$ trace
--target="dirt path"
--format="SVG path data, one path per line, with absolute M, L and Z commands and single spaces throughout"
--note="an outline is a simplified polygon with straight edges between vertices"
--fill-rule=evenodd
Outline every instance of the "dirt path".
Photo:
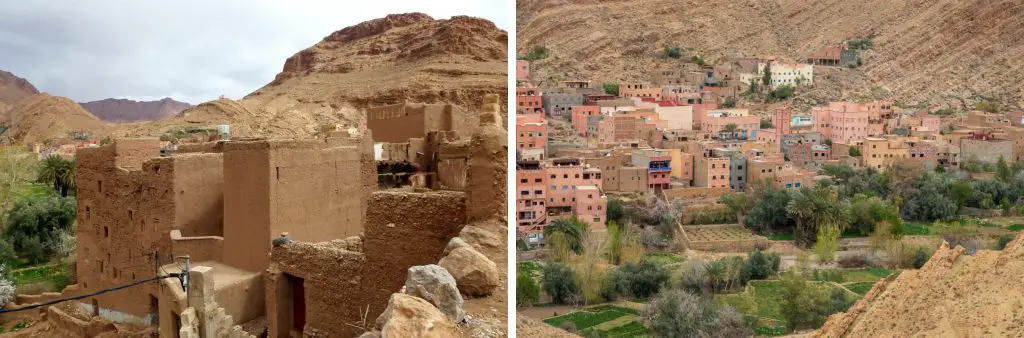
M 576 310 L 578 308 L 566 305 L 560 305 L 562 306 L 533 307 L 517 310 L 517 314 L 540 320 L 552 317 L 558 315 L 562 315 Z

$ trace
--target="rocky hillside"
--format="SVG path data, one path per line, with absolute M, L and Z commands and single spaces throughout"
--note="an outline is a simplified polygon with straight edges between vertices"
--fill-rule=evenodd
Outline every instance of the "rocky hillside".
M 177 101 L 170 98 L 166 98 L 156 101 L 138 101 L 123 99 L 107 99 L 96 101 L 80 103 L 81 106 L 102 120 L 110 122 L 126 122 L 149 121 L 161 119 L 175 116 L 185 109 L 192 107 L 192 105 L 187 103 Z
M 904 270 L 897 278 L 880 281 L 866 295 L 847 311 L 831 316 L 821 329 L 813 333 L 811 337 L 866 337 L 899 336 L 944 337 L 1019 336 L 1024 330 L 1024 284 L 1020 283 L 1024 271 L 1024 235 L 1019 235 L 1001 251 L 980 250 L 973 256 L 967 255 L 963 247 L 951 248 L 945 243 L 920 270 Z
M 40 93 L 19 100 L 6 111 L 0 111 L 0 125 L 8 127 L 0 137 L 5 143 L 24 144 L 43 141 L 54 138 L 67 138 L 72 137 L 74 133 L 85 133 L 98 137 L 105 134 L 107 127 L 96 117 L 71 100 L 63 97 L 54 96 L 44 93 Z
M 550 56 L 531 66 L 535 78 L 557 81 L 584 77 L 600 81 L 646 79 L 651 70 L 670 67 L 686 61 L 665 57 L 664 47 L 681 47 L 685 60 L 695 54 L 714 64 L 722 64 L 740 57 L 775 57 L 785 60 L 800 60 L 817 49 L 856 37 L 871 37 L 874 49 L 865 54 L 861 68 L 830 71 L 829 78 L 816 76 L 815 82 L 829 90 L 837 99 L 884 95 L 911 104 L 921 103 L 954 106 L 971 105 L 983 97 L 990 97 L 1012 106 L 1020 106 L 1024 79 L 1024 6 L 1013 0 L 868 0 L 864 1 L 812 0 L 722 0 L 699 1 L 649 0 L 628 1 L 616 0 L 517 0 L 517 45 L 521 56 L 534 46 L 543 45 L 550 49 Z
M 360 109 L 370 106 L 398 103 L 404 101 L 430 103 L 451 103 L 467 111 L 477 107 L 486 93 L 500 94 L 503 110 L 507 109 L 507 33 L 499 29 L 491 21 L 469 17 L 456 17 L 438 21 L 422 13 L 393 15 L 361 23 L 330 34 L 317 44 L 299 52 L 285 61 L 282 72 L 271 82 L 242 99 L 237 101 L 222 99 L 205 103 L 183 111 L 175 118 L 121 127 L 115 132 L 115 136 L 157 136 L 169 129 L 185 127 L 208 127 L 221 123 L 233 124 L 232 133 L 241 136 L 307 137 L 315 132 L 318 125 L 328 123 L 356 125 L 366 121 Z
M 30 83 L 26 80 L 6 71 L 0 70 L 0 112 L 2 112 L 4 108 L 4 104 L 8 105 L 8 106 L 21 99 L 39 93 L 39 91 Z

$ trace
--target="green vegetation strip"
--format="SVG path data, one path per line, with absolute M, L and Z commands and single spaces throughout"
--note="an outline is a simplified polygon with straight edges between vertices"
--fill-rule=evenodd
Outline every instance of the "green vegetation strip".
M 562 324 L 566 322 L 572 322 L 575 326 L 577 330 L 583 330 L 620 317 L 628 315 L 639 315 L 638 311 L 631 309 L 614 306 L 603 305 L 597 307 L 585 309 L 564 315 L 549 318 L 542 320 L 547 324 L 560 328 Z
M 1013 224 L 1009 226 L 1006 228 L 1012 231 L 1019 231 L 1024 230 L 1024 225 L 1020 224 Z
M 628 324 L 616 327 L 616 328 L 606 331 L 604 331 L 604 337 L 612 337 L 616 338 L 621 337 L 649 337 L 650 333 L 645 326 L 641 323 L 637 321 L 633 321 Z
M 856 282 L 852 283 L 847 283 L 842 285 L 849 290 L 862 296 L 866 295 L 867 292 L 873 287 L 876 282 Z
M 644 255 L 644 259 L 647 259 L 657 264 L 663 266 L 683 262 L 684 259 L 672 253 L 658 252 L 651 252 Z

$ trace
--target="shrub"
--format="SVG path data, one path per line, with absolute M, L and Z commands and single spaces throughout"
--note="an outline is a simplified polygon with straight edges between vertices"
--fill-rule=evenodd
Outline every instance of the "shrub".
M 862 156 L 860 151 L 859 148 L 855 147 L 850 147 L 849 146 L 848 151 L 849 156 L 854 157 Z
M 691 62 L 696 64 L 700 66 L 703 66 L 707 63 L 702 58 L 696 55 L 693 55 L 691 58 Z
M 915 252 L 914 257 L 913 267 L 916 269 L 920 269 L 927 262 L 929 258 L 923 247 L 919 247 Z
M 568 303 L 574 299 L 578 293 L 578 288 L 572 270 L 567 266 L 557 263 L 548 263 L 542 271 L 542 287 L 545 292 L 552 297 L 553 302 L 559 304 L 564 304 Z
M 533 61 L 543 59 L 548 57 L 548 49 L 544 46 L 538 45 L 528 52 L 528 54 L 524 56 L 520 56 L 520 60 Z
M 779 87 L 772 91 L 769 95 L 769 101 L 783 100 L 788 99 L 794 96 L 795 92 L 795 88 L 793 86 L 786 84 L 788 85 L 783 85 Z
M 72 231 L 76 210 L 74 197 L 47 196 L 39 199 L 25 199 L 17 202 L 10 211 L 4 230 L 4 237 L 13 247 L 16 252 L 20 253 L 33 264 L 42 262 L 54 253 L 53 249 L 59 247 L 59 243 L 62 239 L 61 234 Z
M 763 253 L 759 250 L 755 249 L 744 263 L 742 270 L 742 279 L 744 284 L 750 280 L 758 280 L 767 279 L 777 274 L 779 270 L 781 262 L 780 256 L 775 253 Z
M 574 334 L 578 333 L 578 331 L 574 323 L 570 321 L 565 321 L 567 322 L 563 322 L 560 326 L 560 328 L 566 331 Z
M 612 279 L 616 289 L 621 293 L 630 295 L 637 298 L 646 298 L 658 293 L 661 289 L 669 280 L 669 276 L 667 270 L 661 266 L 649 260 L 644 259 L 637 263 L 629 262 L 621 266 L 612 273 Z
M 737 103 L 736 99 L 731 97 L 728 97 L 723 104 L 722 108 L 735 108 Z
M 820 326 L 825 320 L 830 306 L 828 296 L 819 288 L 813 286 L 800 274 L 793 271 L 786 271 L 781 280 L 779 310 L 791 329 Z
M 843 268 L 858 268 L 865 267 L 873 265 L 873 263 L 868 257 L 866 253 L 860 252 L 856 252 L 851 254 L 840 256 L 836 261 L 839 266 Z
M 1009 242 L 1013 240 L 1014 238 L 1013 236 L 1005 235 L 999 237 L 997 242 L 996 245 L 996 249 L 999 250 L 1003 250 Z
M 517 271 L 516 280 L 517 281 L 516 289 L 517 307 L 528 307 L 536 304 L 539 300 L 540 292 L 540 288 L 534 279 L 528 271 Z
M 667 56 L 675 59 L 679 59 L 681 56 L 681 51 L 679 47 L 665 47 L 665 52 Z
M 644 308 L 644 317 L 658 337 L 744 337 L 751 336 L 754 334 L 744 322 L 742 316 L 728 305 L 721 305 L 706 297 L 701 297 L 683 290 L 672 290 L 661 294 Z
M 852 305 L 852 301 L 849 297 L 848 293 L 844 290 L 839 288 L 834 288 L 829 292 L 828 314 L 836 313 L 845 311 Z
M 616 96 L 619 95 L 619 86 L 617 83 L 613 82 L 605 82 L 602 87 L 605 94 L 614 95 Z

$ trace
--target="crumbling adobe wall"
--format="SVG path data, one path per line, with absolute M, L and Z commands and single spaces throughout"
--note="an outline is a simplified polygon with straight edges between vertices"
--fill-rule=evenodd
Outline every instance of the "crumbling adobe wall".
M 80 149 L 76 157 L 77 209 L 77 265 L 79 289 L 67 291 L 65 295 L 88 293 L 155 276 L 157 259 L 167 262 L 172 254 L 187 254 L 188 252 L 174 252 L 170 231 L 176 228 L 187 234 L 220 233 L 220 187 L 223 176 L 219 169 L 222 161 L 220 154 L 194 154 L 159 157 L 160 142 L 155 139 L 118 140 L 103 147 Z M 149 295 L 159 293 L 155 288 L 145 285 L 84 300 L 88 308 L 95 299 L 100 308 L 100 314 L 113 320 L 146 324 L 152 318 L 149 303 Z
M 505 216 L 507 212 L 507 164 L 508 160 L 507 131 L 498 124 L 501 120 L 498 114 L 500 110 L 498 96 L 494 94 L 489 94 L 484 96 L 484 104 L 479 120 L 481 124 L 471 138 L 470 147 L 470 156 L 467 164 L 468 168 L 466 172 L 467 200 L 467 220 L 471 222 Z
M 375 169 L 362 169 L 367 157 L 372 162 L 372 150 L 359 146 L 341 146 L 317 140 L 260 140 L 254 141 L 226 143 L 224 155 L 225 188 L 224 211 L 225 263 L 252 271 L 261 271 L 269 265 L 270 241 L 283 232 L 288 232 L 293 239 L 313 242 L 347 237 L 362 232 L 365 195 L 370 188 L 361 180 L 350 178 L 373 175 L 375 185 Z
M 438 150 L 437 171 L 437 189 L 447 190 L 466 191 L 466 180 L 468 165 L 468 159 L 471 152 L 469 139 L 459 139 L 449 142 L 445 142 L 441 143 Z
M 363 247 L 367 259 L 362 282 L 362 291 L 371 314 L 379 314 L 384 310 L 390 295 L 404 284 L 408 268 L 417 265 L 434 264 L 442 257 L 444 248 L 449 240 L 457 235 L 466 222 L 465 213 L 465 193 L 446 191 L 434 191 L 416 192 L 396 189 L 372 193 L 369 206 Z
M 334 337 L 351 337 L 363 331 L 350 325 L 361 326 L 360 320 L 366 308 L 367 295 L 361 292 L 361 280 L 364 273 L 365 255 L 361 252 L 358 237 L 350 237 L 350 239 L 319 243 L 313 243 L 290 241 L 271 250 L 272 263 L 265 274 L 266 304 L 269 333 L 271 337 L 288 337 L 292 327 L 292 286 L 289 279 L 296 277 L 303 280 L 307 318 L 304 330 L 306 334 L 319 333 Z

